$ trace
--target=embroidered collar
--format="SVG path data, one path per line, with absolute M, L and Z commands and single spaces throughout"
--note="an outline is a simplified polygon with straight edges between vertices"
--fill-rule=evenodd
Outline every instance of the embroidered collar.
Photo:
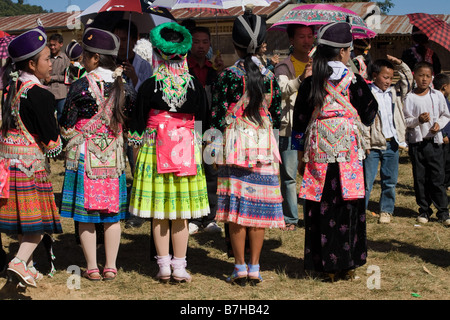
M 100 78 L 100 80 L 104 81 L 105 82 L 114 82 L 114 80 L 112 76 L 113 72 L 112 70 L 106 69 L 102 67 L 99 67 L 88 73 L 90 74 L 94 74 Z
M 331 75 L 329 79 L 332 80 L 339 80 L 343 78 L 348 72 L 349 70 L 347 66 L 345 65 L 340 61 L 329 61 L 328 64 L 333 70 L 333 74 Z
M 39 79 L 33 74 L 23 71 L 21 71 L 18 80 L 21 81 L 23 83 L 28 81 L 32 81 L 37 84 L 42 85 Z
M 187 91 L 189 87 L 194 88 L 193 79 L 189 72 L 188 64 L 186 58 L 179 60 L 167 60 L 159 55 L 155 50 L 154 53 L 153 60 L 155 73 L 154 74 L 156 85 L 155 92 L 158 90 L 162 92 L 163 101 L 170 107 L 169 111 L 174 112 L 184 104 L 187 98 Z
M 257 56 L 253 55 L 252 58 L 252 60 L 257 66 L 259 68 L 262 75 L 265 76 L 270 73 L 270 69 L 269 71 L 262 63 Z M 239 59 L 235 64 L 235 66 L 243 70 L 245 74 L 244 59 Z

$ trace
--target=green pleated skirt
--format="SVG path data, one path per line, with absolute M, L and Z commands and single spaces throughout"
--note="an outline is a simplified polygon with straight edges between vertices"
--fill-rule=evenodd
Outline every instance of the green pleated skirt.
M 195 143 L 195 158 L 197 165 L 197 175 L 193 176 L 177 176 L 173 173 L 167 173 L 161 174 L 157 172 L 157 164 L 155 140 L 156 132 L 151 132 L 148 139 L 141 147 L 137 158 L 134 175 L 130 199 L 130 205 L 129 210 L 131 214 L 143 218 L 168 219 L 193 219 L 208 215 L 210 211 L 207 192 L 206 180 L 201 159 L 201 148 Z

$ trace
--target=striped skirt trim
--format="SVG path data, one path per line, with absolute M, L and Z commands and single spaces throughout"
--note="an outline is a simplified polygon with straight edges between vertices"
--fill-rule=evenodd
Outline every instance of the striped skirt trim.
M 140 150 L 136 163 L 130 200 L 130 206 L 129 210 L 131 214 L 144 218 L 169 219 L 193 219 L 208 215 L 210 211 L 207 192 L 206 180 L 203 168 L 201 164 L 201 152 L 199 147 L 195 144 L 195 158 L 197 165 L 197 174 L 192 176 L 178 176 L 172 173 L 167 173 L 161 174 L 157 172 L 156 150 L 155 143 L 155 135 L 152 135 L 148 142 L 144 143 Z
M 9 198 L 4 199 L 0 199 L 0 232 L 15 234 L 58 233 L 62 233 L 59 213 L 55 201 L 52 184 L 48 179 L 48 174 L 44 171 L 36 172 L 33 176 L 29 177 L 14 165 L 10 165 L 10 189 Z
M 119 212 L 106 212 L 94 210 L 87 210 L 86 207 L 85 186 L 84 182 L 85 176 L 85 168 L 84 155 L 82 154 L 79 161 L 78 169 L 77 171 L 66 169 L 65 174 L 62 193 L 61 216 L 67 218 L 72 218 L 76 221 L 86 223 L 113 223 L 128 218 L 129 216 L 127 204 L 127 198 L 126 177 L 124 172 L 116 181 L 119 186 Z
M 231 166 L 224 166 L 219 169 L 218 184 L 218 206 L 216 216 L 217 221 L 232 222 L 244 226 L 250 227 L 269 228 L 283 228 L 285 224 L 283 215 L 282 204 L 283 199 L 281 195 L 280 185 L 278 175 L 270 174 L 270 171 L 265 170 L 263 175 L 261 170 L 255 171 L 255 170 Z

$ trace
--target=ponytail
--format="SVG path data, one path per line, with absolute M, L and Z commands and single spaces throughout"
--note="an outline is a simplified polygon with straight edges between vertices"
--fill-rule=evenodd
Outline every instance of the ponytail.
M 110 124 L 110 127 L 117 135 L 119 123 L 120 124 L 124 125 L 126 121 L 126 117 L 123 111 L 123 107 L 125 103 L 125 94 L 123 80 L 121 73 L 115 71 L 117 68 L 114 57 L 110 55 L 99 54 L 99 66 L 112 71 L 115 73 L 115 79 L 111 89 L 109 93 L 110 98 L 114 94 L 114 101 L 112 109 L 112 116 Z M 86 54 L 88 58 L 92 58 L 95 54 L 95 53 L 85 50 L 85 54 Z
M 118 130 L 119 123 L 120 124 L 124 125 L 126 121 L 126 117 L 123 111 L 123 107 L 125 103 L 125 92 L 122 75 L 117 75 L 113 84 L 112 90 L 111 91 L 110 96 L 114 94 L 113 113 L 110 125 L 112 130 L 116 133 Z
M 337 48 L 322 44 L 318 46 L 316 52 L 313 59 L 312 74 L 312 84 L 310 94 L 308 98 L 308 102 L 315 107 L 322 107 L 327 93 L 325 89 L 325 84 L 333 72 L 332 68 L 328 64 L 328 62 L 336 58 L 339 54 L 340 48 Z
M 11 106 L 12 100 L 16 94 L 17 89 L 16 86 L 16 81 L 13 80 L 11 73 L 15 72 L 15 66 L 12 61 L 9 57 L 4 67 L 4 72 L 2 78 L 2 82 L 4 87 L 3 91 L 7 90 L 7 94 L 2 96 L 2 123 L 1 127 L 2 131 L 2 135 L 5 137 L 8 131 L 12 126 L 13 119 L 11 111 Z M 4 96 L 5 100 L 3 101 Z
M 244 111 L 244 115 L 255 122 L 262 126 L 263 120 L 260 114 L 259 109 L 260 108 L 264 98 L 265 87 L 264 84 L 264 79 L 258 66 L 253 62 L 251 53 L 244 58 L 244 67 L 246 71 L 247 79 L 247 83 L 246 85 L 249 98 L 249 102 Z

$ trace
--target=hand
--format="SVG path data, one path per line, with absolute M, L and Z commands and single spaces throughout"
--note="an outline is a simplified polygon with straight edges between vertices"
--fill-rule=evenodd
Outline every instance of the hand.
M 138 81 L 138 78 L 135 69 L 133 65 L 128 62 L 130 61 L 124 61 L 123 64 L 123 72 L 126 76 L 132 80 L 134 86 L 136 86 Z
M 369 155 L 370 153 L 370 149 L 367 149 L 366 151 L 366 155 Z
M 445 144 L 449 144 L 450 142 L 449 137 L 447 136 L 443 138 L 444 145 Z
M 275 55 L 271 57 L 271 61 L 273 65 L 275 65 L 279 63 L 279 55 Z
M 403 61 L 393 56 L 389 55 L 387 55 L 387 60 L 391 62 L 392 64 L 396 65 L 400 65 L 402 62 Z
M 430 117 L 428 112 L 423 112 L 425 113 L 420 114 L 418 118 L 420 123 L 422 124 L 430 121 Z
M 217 73 L 220 73 L 224 68 L 224 62 L 221 56 L 222 55 L 217 55 L 214 60 L 214 68 L 216 69 Z
M 306 78 L 312 75 L 312 59 L 310 59 L 308 63 L 305 67 L 304 71 L 300 77 L 299 77 L 302 82 L 305 78 Z
M 434 123 L 432 127 L 430 128 L 430 132 L 434 134 L 438 133 L 440 131 L 440 127 L 438 123 L 436 123 L 438 122 Z

